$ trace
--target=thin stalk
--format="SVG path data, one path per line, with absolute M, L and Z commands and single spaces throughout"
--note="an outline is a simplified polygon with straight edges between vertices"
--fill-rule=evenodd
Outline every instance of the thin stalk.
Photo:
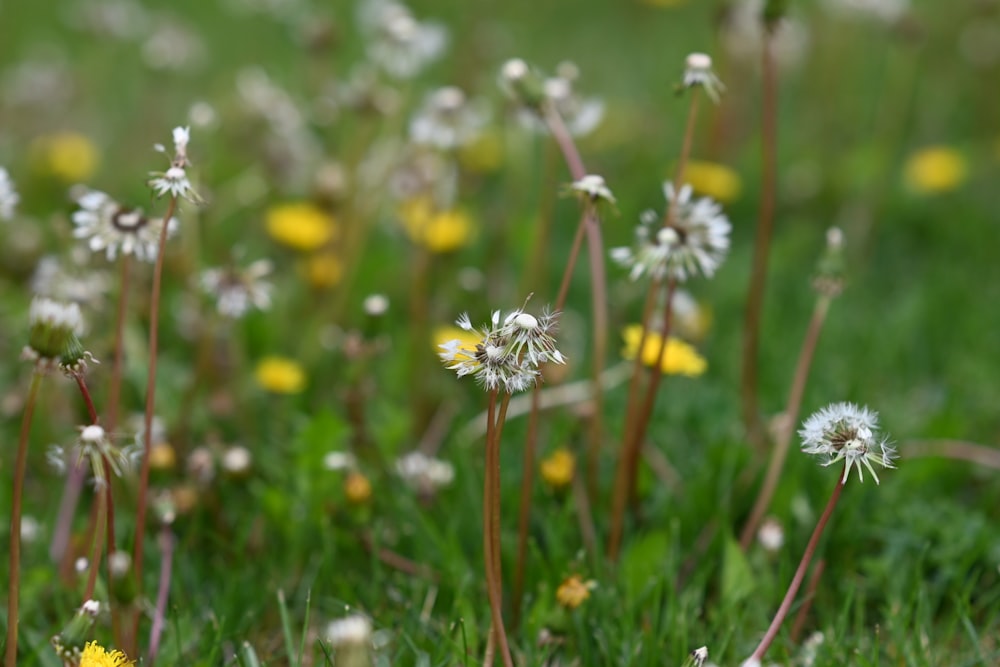
M 815 566 L 807 584 L 806 594 L 802 604 L 796 614 L 790 633 L 790 638 L 793 643 L 797 643 L 813 603 L 818 585 L 825 568 L 825 560 L 820 559 Z
M 20 578 L 20 557 L 22 498 L 26 468 L 29 432 L 42 376 L 37 367 L 33 374 L 27 395 L 20 433 L 14 472 L 14 483 L 10 527 L 9 573 L 5 664 L 11 667 L 16 666 L 18 638 Z
M 814 530 L 784 598 L 767 631 L 750 658 L 760 661 L 775 638 L 782 624 L 788 613 L 814 554 L 821 535 L 834 509 L 843 489 L 845 480 L 844 474 L 840 474 L 837 480 L 837 484 Z
M 740 537 L 740 545 L 743 552 L 748 549 L 769 506 L 778 483 L 793 435 L 793 426 L 797 421 L 803 395 L 815 350 L 831 301 L 828 295 L 820 295 L 817 299 L 811 319 L 801 348 L 783 418 L 783 423 L 778 433 L 765 478 Z
M 88 577 L 83 597 L 84 601 L 93 599 L 101 558 L 104 539 L 102 532 L 106 524 L 107 510 L 107 495 L 102 488 L 98 488 L 96 494 L 96 510 L 92 549 L 90 560 Z M 110 480 L 104 480 L 106 485 L 110 485 Z
M 150 467 L 150 458 L 153 416 L 155 408 L 155 399 L 157 364 L 159 315 L 163 267 L 169 223 L 177 207 L 177 196 L 170 198 L 166 211 L 163 217 L 164 221 L 159 240 L 154 272 L 150 306 L 150 325 L 148 351 L 149 357 L 143 435 L 143 455 L 141 464 L 133 559 L 135 571 L 137 594 L 141 596 L 142 586 L 143 557 Z M 139 616 L 137 613 L 134 623 L 137 625 L 131 635 L 132 641 L 137 641 Z M 137 647 L 131 647 L 130 655 L 137 655 Z
M 537 382 L 531 393 L 531 410 L 529 414 L 527 435 L 523 455 L 518 526 L 517 556 L 514 575 L 512 598 L 512 608 L 513 614 L 512 625 L 515 629 L 519 625 L 524 585 L 524 581 L 527 552 L 527 544 L 532 496 L 538 423 L 540 410 L 540 390 Z
M 490 604 L 492 631 L 495 635 L 505 667 L 513 667 L 502 617 L 502 595 L 501 582 L 496 578 L 499 571 L 497 560 L 499 545 L 495 543 L 494 522 L 494 500 L 498 490 L 493 487 L 497 480 L 492 469 L 499 467 L 498 451 L 496 434 L 497 390 L 493 390 L 489 396 L 488 419 L 489 428 L 486 440 L 486 464 L 484 474 L 483 517 L 483 542 L 487 589 Z
M 759 217 L 755 240 L 751 274 L 749 282 L 743 337 L 743 353 L 741 379 L 742 416 L 748 439 L 756 448 L 762 446 L 766 437 L 758 406 L 758 353 L 761 318 L 775 210 L 777 181 L 777 72 L 772 50 L 772 36 L 770 30 L 765 30 L 762 42 L 763 97 L 762 124 L 762 175 Z
M 151 631 L 146 664 L 152 666 L 157 656 L 163 628 L 172 575 L 172 562 L 176 543 L 176 539 L 168 526 L 164 524 L 161 528 L 158 540 L 161 552 L 161 564 L 158 593 Z

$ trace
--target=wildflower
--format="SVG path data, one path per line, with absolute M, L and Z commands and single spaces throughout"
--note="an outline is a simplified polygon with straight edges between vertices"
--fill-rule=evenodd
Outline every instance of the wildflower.
M 408 235 L 413 242 L 436 254 L 443 254 L 455 251 L 467 245 L 472 236 L 473 226 L 470 216 L 465 212 L 459 209 L 431 212 L 416 204 L 405 209 L 403 223 Z
M 695 86 L 701 86 L 712 100 L 717 103 L 719 99 L 720 92 L 724 90 L 725 86 L 712 70 L 712 58 L 705 53 L 690 53 L 685 60 L 685 70 L 682 85 L 685 89 Z
M 605 202 L 613 206 L 617 203 L 613 194 L 606 184 L 604 178 L 599 175 L 589 174 L 572 183 L 569 187 L 570 191 L 578 194 L 593 203 L 601 201 Z
M 204 292 L 217 298 L 217 307 L 219 314 L 234 319 L 240 318 L 252 309 L 267 310 L 271 304 L 272 285 L 262 279 L 271 272 L 272 266 L 269 260 L 257 260 L 241 271 L 233 268 L 223 269 L 219 268 L 206 270 L 201 275 L 200 284 Z
M 741 179 L 738 173 L 729 167 L 724 165 L 707 161 L 690 160 L 685 164 L 684 177 L 695 193 L 709 197 L 721 203 L 729 203 L 736 200 L 740 195 L 742 187 Z
M 372 485 L 368 478 L 363 474 L 357 471 L 352 471 L 347 476 L 344 482 L 344 494 L 348 502 L 354 505 L 361 505 L 365 504 L 371 499 L 372 491 Z
M 174 155 L 170 162 L 169 168 L 164 172 L 150 172 L 151 179 L 147 182 L 158 198 L 169 193 L 172 198 L 184 198 L 196 204 L 201 203 L 202 199 L 194 190 L 187 176 L 187 168 L 190 164 L 187 153 L 187 149 L 190 138 L 190 132 L 189 127 L 175 127 L 172 133 L 174 145 Z M 158 143 L 154 148 L 158 151 L 166 154 L 166 148 Z
M 77 132 L 66 131 L 40 137 L 32 145 L 32 151 L 35 159 L 43 171 L 52 175 L 67 184 L 86 180 L 92 176 L 99 161 L 97 148 L 89 138 Z
M 129 660 L 123 652 L 116 650 L 109 652 L 95 642 L 91 641 L 86 646 L 82 653 L 80 660 L 79 667 L 130 667 L 134 665 L 133 661 Z
M 232 477 L 240 477 L 244 476 L 250 471 L 252 464 L 252 454 L 247 448 L 240 446 L 234 446 L 226 449 L 222 457 L 221 462 L 222 469 Z
M 255 376 L 258 385 L 270 392 L 280 394 L 294 394 L 301 393 L 305 387 L 306 381 L 306 376 L 302 367 L 293 360 L 281 357 L 271 356 L 261 360 L 256 367 Z
M 0 166 L 0 220 L 10 221 L 14 215 L 16 207 L 20 200 L 20 196 L 15 189 L 12 181 L 6 169 Z
M 367 0 L 362 6 L 361 19 L 362 29 L 369 33 L 368 52 L 370 59 L 395 78 L 411 78 L 442 54 L 447 44 L 447 33 L 444 27 L 435 23 L 418 21 L 407 7 L 392 0 Z
M 812 415 L 804 422 L 799 434 L 803 441 L 802 452 L 825 457 L 824 466 L 828 466 L 843 460 L 846 464 L 842 482 L 846 482 L 852 467 L 857 467 L 859 480 L 863 482 L 862 464 L 869 471 L 878 485 L 879 481 L 872 462 L 888 469 L 894 467 L 895 450 L 888 444 L 887 439 L 877 434 L 879 415 L 865 407 L 860 407 L 852 403 L 842 402 L 827 406 Z
M 957 150 L 944 146 L 932 146 L 916 152 L 909 157 L 904 166 L 904 180 L 910 189 L 920 194 L 937 194 L 953 191 L 965 181 L 967 174 L 967 165 L 965 159 Z
M 398 459 L 395 464 L 396 471 L 405 483 L 424 495 L 431 495 L 439 489 L 452 483 L 455 475 L 454 468 L 449 462 L 440 460 L 426 455 L 419 451 L 413 451 Z
M 768 517 L 763 522 L 757 532 L 757 539 L 765 551 L 773 553 L 778 551 L 784 545 L 784 531 L 780 522 L 773 517 Z
M 300 251 L 314 251 L 325 245 L 337 237 L 337 228 L 334 218 L 315 205 L 307 202 L 293 202 L 274 206 L 268 209 L 265 218 L 267 233 L 277 242 Z
M 380 317 L 386 314 L 389 308 L 390 304 L 388 297 L 383 294 L 376 293 L 366 297 L 363 302 L 362 307 L 365 314 L 371 317 Z
M 74 303 L 66 304 L 42 297 L 34 297 L 29 310 L 29 331 L 28 344 L 22 354 L 23 358 L 34 361 L 53 361 L 62 359 L 79 346 L 78 335 L 82 332 L 83 322 L 79 307 Z
M 57 655 L 67 664 L 81 664 L 81 654 L 85 654 L 89 647 L 84 649 L 86 639 L 94 625 L 96 618 L 100 611 L 100 602 L 91 599 L 84 602 L 64 628 L 57 634 L 50 641 Z M 90 662 L 92 667 L 96 664 L 100 667 L 100 663 Z
M 132 457 L 134 450 L 120 448 L 115 445 L 104 428 L 96 424 L 80 427 L 80 434 L 68 453 L 57 445 L 51 447 L 47 454 L 48 462 L 60 472 L 65 471 L 69 458 L 76 465 L 82 462 L 89 464 L 96 487 L 100 488 L 106 485 L 109 481 L 105 472 L 105 462 L 113 474 L 120 477 L 132 467 Z
M 545 483 L 557 490 L 567 487 L 572 481 L 575 470 L 575 457 L 567 448 L 559 448 L 546 458 L 541 461 L 540 466 L 541 476 Z
M 571 575 L 564 580 L 557 589 L 556 594 L 556 599 L 559 605 L 569 610 L 575 610 L 585 602 L 590 596 L 590 591 L 598 585 L 593 580 L 583 581 L 579 575 Z
M 636 246 L 612 248 L 609 255 L 620 265 L 630 269 L 630 280 L 636 280 L 645 273 L 658 280 L 668 276 L 683 283 L 690 276 L 700 273 L 710 278 L 724 259 L 729 247 L 730 222 L 717 203 L 707 197 L 691 202 L 692 187 L 686 184 L 677 195 L 669 182 L 664 185 L 664 194 L 668 201 L 668 211 L 673 210 L 666 224 L 659 227 L 657 215 L 652 211 L 642 213 L 636 232 Z
M 428 95 L 421 108 L 410 122 L 410 138 L 417 144 L 428 145 L 441 150 L 451 150 L 471 143 L 478 135 L 489 118 L 481 105 L 469 102 L 461 89 L 450 86 L 436 90 Z
M 172 470 L 176 465 L 177 457 L 176 452 L 170 444 L 165 442 L 154 443 L 149 452 L 151 470 Z
M 436 353 L 440 348 L 451 341 L 457 340 L 459 343 L 458 348 L 470 349 L 474 350 L 476 345 L 481 342 L 481 335 L 475 331 L 469 331 L 453 325 L 445 325 L 437 327 L 433 330 L 431 339 Z M 471 361 L 475 355 L 469 355 L 464 358 Z
M 696 377 L 702 375 L 707 367 L 707 362 L 691 345 L 673 337 L 668 337 L 661 369 L 663 373 L 674 375 L 682 375 L 690 377 Z M 647 366 L 654 367 L 660 359 L 660 350 L 662 343 L 662 336 L 657 332 L 648 330 L 641 355 L 642 363 Z M 642 334 L 642 326 L 638 324 L 626 326 L 623 332 L 625 347 L 621 355 L 627 359 L 635 359 L 639 352 L 638 348 Z
M 113 261 L 120 252 L 125 255 L 132 255 L 143 261 L 154 261 L 159 251 L 159 242 L 163 226 L 167 224 L 167 237 L 173 234 L 177 227 L 177 219 L 171 218 L 166 224 L 162 218 L 147 218 L 140 209 L 131 209 L 123 207 L 106 194 L 95 190 L 88 190 L 76 199 L 79 208 L 71 217 L 75 225 L 74 237 L 88 240 L 88 247 L 94 252 L 104 251 L 108 260 Z
M 339 284 L 342 278 L 344 269 L 341 259 L 336 253 L 329 251 L 322 251 L 309 256 L 304 262 L 301 268 L 308 283 L 315 289 L 329 289 Z

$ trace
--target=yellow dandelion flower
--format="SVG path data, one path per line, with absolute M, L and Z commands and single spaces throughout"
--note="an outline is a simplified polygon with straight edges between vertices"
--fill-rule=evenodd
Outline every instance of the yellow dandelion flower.
M 309 257 L 304 263 L 302 267 L 307 282 L 316 289 L 329 289 L 339 284 L 342 278 L 344 269 L 341 259 L 334 252 L 320 252 Z
M 490 173 L 496 171 L 502 166 L 504 158 L 504 149 L 502 140 L 497 132 L 487 132 L 482 134 L 474 141 L 461 147 L 459 151 L 459 161 L 464 168 L 470 171 L 478 173 Z
M 597 586 L 594 580 L 583 581 L 579 575 L 571 575 L 561 583 L 556 592 L 556 600 L 563 607 L 569 610 L 574 610 L 581 606 L 590 596 L 590 591 Z
M 436 355 L 442 351 L 440 346 L 452 340 L 456 340 L 460 341 L 460 350 L 474 350 L 477 344 L 482 343 L 482 338 L 479 334 L 465 330 L 457 326 L 451 325 L 443 325 L 435 328 L 432 333 L 432 339 L 433 351 Z M 460 353 L 456 357 L 457 362 L 472 359 L 468 356 Z
M 92 640 L 86 646 L 81 655 L 79 667 L 132 667 L 135 663 L 127 658 L 123 652 L 116 650 L 109 652 Z
M 469 215 L 463 211 L 455 209 L 437 212 L 429 198 L 421 197 L 408 201 L 401 205 L 398 212 L 400 220 L 409 238 L 416 244 L 424 247 L 432 253 L 442 254 L 452 252 L 468 244 L 471 238 L 473 229 L 472 221 Z
M 567 448 L 559 448 L 540 462 L 540 474 L 545 483 L 556 489 L 566 488 L 572 482 L 575 470 L 575 457 Z
M 89 179 L 96 169 L 99 159 L 99 153 L 95 144 L 88 137 L 76 132 L 66 131 L 40 137 L 33 142 L 32 150 L 36 163 L 43 172 L 50 174 L 67 183 L 76 183 Z
M 169 470 L 174 468 L 176 464 L 176 453 L 173 447 L 168 443 L 162 442 L 153 445 L 150 449 L 149 456 L 149 463 L 151 468 L 155 470 Z
M 366 503 L 371 499 L 372 493 L 372 485 L 368 478 L 360 472 L 351 472 L 346 478 L 344 482 L 344 490 L 345 496 L 348 502 L 355 505 L 361 505 Z
M 324 246 L 337 237 L 337 228 L 335 219 L 322 209 L 309 202 L 293 202 L 273 206 L 266 212 L 265 221 L 267 232 L 277 242 L 300 251 L 312 251 Z
M 689 160 L 685 166 L 684 180 L 689 183 L 697 194 L 710 197 L 721 203 L 729 203 L 739 198 L 742 190 L 742 181 L 740 176 L 736 171 L 725 165 L 707 161 Z
M 910 189 L 921 194 L 935 194 L 953 191 L 965 181 L 968 172 L 966 160 L 957 150 L 944 146 L 932 146 L 913 153 L 907 160 L 904 166 L 904 180 Z
M 704 373 L 707 367 L 707 362 L 691 345 L 673 337 L 668 337 L 667 346 L 662 365 L 662 372 L 669 374 L 696 377 Z M 662 337 L 659 333 L 651 331 L 647 334 L 641 357 L 643 364 L 650 367 L 655 365 L 659 357 Z M 623 358 L 632 359 L 636 358 L 642 333 L 641 325 L 628 325 L 623 332 L 625 347 L 622 352 Z
M 292 359 L 274 356 L 261 359 L 256 368 L 255 377 L 258 385 L 269 392 L 283 394 L 293 394 L 300 393 L 306 385 L 306 376 L 302 366 Z

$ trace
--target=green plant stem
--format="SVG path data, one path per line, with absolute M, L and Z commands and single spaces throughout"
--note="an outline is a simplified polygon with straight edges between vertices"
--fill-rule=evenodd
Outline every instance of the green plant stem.
M 153 279 L 150 307 L 150 323 L 148 351 L 149 356 L 143 434 L 143 455 L 141 464 L 137 506 L 133 562 L 135 571 L 137 594 L 141 596 L 144 546 L 149 478 L 153 414 L 154 416 L 158 347 L 158 329 L 163 267 L 169 223 L 177 207 L 177 197 L 171 197 L 163 217 L 164 221 L 159 240 Z M 134 622 L 134 627 L 130 638 L 133 643 L 137 642 L 139 617 L 137 613 Z M 137 646 L 132 646 L 129 655 L 138 655 Z
M 762 122 L 762 175 L 759 216 L 755 239 L 751 273 L 749 283 L 743 335 L 741 385 L 742 416 L 748 440 L 755 447 L 763 446 L 765 434 L 758 407 L 758 351 L 764 293 L 775 210 L 777 179 L 777 73 L 772 50 L 772 36 L 770 30 L 765 30 L 762 44 L 763 99 Z
M 96 508 L 92 548 L 90 560 L 88 577 L 83 597 L 84 601 L 93 599 L 97 576 L 100 566 L 104 537 L 102 531 L 106 524 L 107 510 L 107 494 L 99 487 L 96 494 Z M 105 485 L 110 485 L 110 480 L 105 480 Z
M 775 443 L 765 478 L 740 537 L 740 545 L 743 552 L 748 549 L 769 506 L 778 484 L 794 431 L 793 426 L 797 421 L 806 384 L 817 344 L 831 301 L 829 296 L 820 294 L 817 299 L 811 319 L 801 348 L 781 425 Z
M 834 509 L 844 487 L 844 473 L 838 476 L 837 484 L 814 530 L 784 598 L 769 627 L 761 641 L 751 656 L 751 659 L 761 660 L 774 639 L 788 613 L 814 554 L 822 533 Z
M 17 660 L 20 580 L 20 553 L 22 506 L 22 499 L 26 470 L 28 443 L 31 423 L 41 382 L 43 376 L 36 368 L 33 374 L 27 395 L 20 433 L 14 472 L 14 481 L 10 527 L 9 573 L 5 662 L 8 667 L 15 667 Z

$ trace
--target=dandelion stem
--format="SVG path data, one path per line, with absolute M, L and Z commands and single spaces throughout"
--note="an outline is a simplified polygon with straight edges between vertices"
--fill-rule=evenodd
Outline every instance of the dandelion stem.
M 83 597 L 84 601 L 93 599 L 97 576 L 99 570 L 104 539 L 102 532 L 106 523 L 107 509 L 107 494 L 99 486 L 96 490 L 96 504 L 93 540 L 87 583 Z M 111 480 L 105 479 L 104 484 L 109 485 Z
M 807 588 L 803 602 L 796 614 L 790 633 L 790 639 L 793 643 L 797 644 L 815 597 L 815 593 L 818 587 L 819 582 L 824 571 L 826 562 L 824 559 L 820 559 L 814 568 L 807 584 Z
M 528 424 L 523 456 L 518 529 L 517 557 L 514 576 L 512 599 L 513 618 L 512 623 L 514 629 L 519 625 L 524 582 L 532 492 L 541 392 L 537 382 L 531 393 L 531 410 L 529 414 Z
M 755 240 L 752 267 L 749 283 L 743 335 L 743 353 L 741 381 L 742 416 L 748 439 L 753 446 L 759 447 L 764 443 L 765 435 L 759 412 L 757 391 L 758 377 L 758 352 L 762 310 L 771 238 L 775 211 L 777 174 L 777 74 L 772 49 L 772 33 L 766 28 L 762 42 L 763 98 L 762 125 L 762 177 L 759 216 Z
M 143 554 L 146 522 L 153 415 L 155 407 L 155 395 L 157 366 L 159 311 L 165 250 L 170 221 L 177 207 L 177 196 L 171 196 L 166 210 L 158 244 L 150 304 L 150 323 L 148 351 L 149 357 L 143 432 L 143 453 L 140 472 L 134 546 L 134 563 L 137 591 L 141 596 L 142 586 Z M 135 615 L 135 627 L 130 638 L 137 642 L 139 615 Z M 130 655 L 135 655 L 138 647 L 133 646 Z
M 10 546 L 6 648 L 4 665 L 16 666 L 17 656 L 19 611 L 20 557 L 22 498 L 27 459 L 28 439 L 32 419 L 42 378 L 42 374 L 36 369 L 33 374 L 28 392 L 23 415 L 14 473 L 14 483 L 10 527 Z
M 158 653 L 159 645 L 162 634 L 172 574 L 172 562 L 176 543 L 176 539 L 169 526 L 165 525 L 161 527 L 158 540 L 162 556 L 159 583 L 159 587 L 151 631 L 146 664 L 152 666 Z
M 784 598 L 769 627 L 760 643 L 752 654 L 751 658 L 760 661 L 775 638 L 781 625 L 786 617 L 814 554 L 820 537 L 834 509 L 844 487 L 845 475 L 838 476 L 836 486 L 814 530 Z
M 502 591 L 501 582 L 498 577 L 500 570 L 498 559 L 499 551 L 495 530 L 498 525 L 496 521 L 499 505 L 497 499 L 499 490 L 495 486 L 499 479 L 499 441 L 497 437 L 497 398 L 498 390 L 492 390 L 489 396 L 488 419 L 488 432 L 486 438 L 486 458 L 484 474 L 483 523 L 484 556 L 487 581 L 487 590 L 490 604 L 492 629 L 496 639 L 505 667 L 513 667 L 502 616 Z
M 780 429 L 776 435 L 776 440 L 764 481 L 740 537 L 740 546 L 743 551 L 747 550 L 769 506 L 775 492 L 793 435 L 792 425 L 797 422 L 801 403 L 815 350 L 831 301 L 828 295 L 820 295 L 817 299 L 811 319 L 801 348 Z

